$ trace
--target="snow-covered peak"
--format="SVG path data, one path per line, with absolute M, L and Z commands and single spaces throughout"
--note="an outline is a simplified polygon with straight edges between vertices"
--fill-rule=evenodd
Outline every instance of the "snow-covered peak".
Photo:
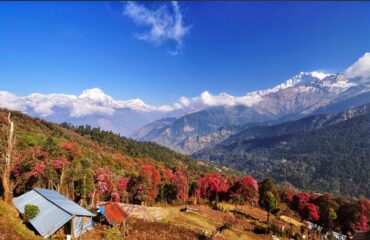
M 129 108 L 140 111 L 152 111 L 157 110 L 157 108 L 153 106 L 148 105 L 142 100 L 138 98 L 135 98 L 137 99 L 133 99 L 124 101 L 123 100 L 119 101 L 116 102 L 118 107 L 123 108 Z
M 331 74 L 324 73 L 322 72 L 315 71 L 311 72 L 301 72 L 293 77 L 278 85 L 270 89 L 261 90 L 252 92 L 247 95 L 258 95 L 263 96 L 271 93 L 275 93 L 280 91 L 281 90 L 300 85 L 305 84 L 317 82 L 321 81 L 329 76 L 333 75 Z
M 79 98 L 82 99 L 88 99 L 97 102 L 109 103 L 113 102 L 113 98 L 103 92 L 101 89 L 97 88 L 93 88 L 91 89 L 87 89 L 83 91 L 81 95 L 79 95 Z

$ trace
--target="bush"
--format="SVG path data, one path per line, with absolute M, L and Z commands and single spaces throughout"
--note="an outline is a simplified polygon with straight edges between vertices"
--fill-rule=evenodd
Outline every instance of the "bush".
M 26 204 L 28 205 L 25 205 L 25 210 L 23 214 L 23 219 L 26 221 L 28 221 L 32 219 L 37 216 L 40 211 L 39 207 L 35 205 L 30 204 Z
M 118 228 L 117 227 L 113 227 L 108 229 L 104 232 L 104 239 L 109 240 L 120 240 L 122 239 L 122 235 Z
M 261 226 L 255 226 L 253 232 L 257 234 L 267 234 L 269 233 L 269 229 L 265 227 Z
M 277 222 L 273 222 L 270 226 L 270 229 L 272 233 L 278 236 L 281 236 L 282 235 L 282 231 Z

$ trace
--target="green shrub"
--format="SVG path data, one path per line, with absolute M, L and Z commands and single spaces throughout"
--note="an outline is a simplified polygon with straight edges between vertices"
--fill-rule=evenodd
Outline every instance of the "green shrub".
M 35 205 L 30 204 L 26 204 L 28 205 L 25 205 L 25 210 L 23 214 L 23 219 L 26 221 L 28 221 L 32 219 L 37 216 L 37 215 L 40 211 L 39 207 Z
M 113 227 L 108 229 L 104 232 L 104 239 L 107 240 L 120 240 L 122 239 L 122 235 L 118 228 L 117 227 Z
M 273 222 L 272 224 L 271 222 L 270 229 L 272 233 L 278 236 L 281 236 L 282 235 L 282 231 L 277 222 Z

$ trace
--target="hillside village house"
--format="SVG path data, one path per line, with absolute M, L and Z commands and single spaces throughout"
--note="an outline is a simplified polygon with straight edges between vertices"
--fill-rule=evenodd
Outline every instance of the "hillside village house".
M 25 205 L 30 204 L 38 206 L 40 211 L 35 217 L 29 220 L 30 223 L 43 238 L 48 238 L 60 229 L 64 227 L 65 233 L 69 235 L 73 238 L 77 238 L 93 228 L 93 224 L 92 219 L 95 215 L 57 192 L 53 190 L 36 188 L 18 197 L 13 198 L 13 202 L 18 211 L 23 214 L 24 212 Z

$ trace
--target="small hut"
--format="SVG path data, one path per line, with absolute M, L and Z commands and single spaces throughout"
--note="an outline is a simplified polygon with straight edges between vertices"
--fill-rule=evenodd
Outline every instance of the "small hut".
M 99 211 L 109 224 L 109 225 L 114 226 L 119 226 L 119 228 L 123 236 L 123 237 L 128 236 L 128 226 L 127 221 L 128 213 L 118 204 L 114 202 L 109 202 L 107 203 L 101 204 L 99 207 Z
M 64 196 L 53 190 L 36 188 L 20 196 L 13 199 L 13 203 L 20 213 L 23 214 L 26 205 L 29 204 L 36 205 L 40 211 L 35 217 L 29 220 L 29 222 L 42 237 L 48 238 L 60 229 L 64 227 L 65 233 L 70 234 L 73 238 L 77 238 L 93 228 L 92 219 L 95 215 L 90 212 Z

